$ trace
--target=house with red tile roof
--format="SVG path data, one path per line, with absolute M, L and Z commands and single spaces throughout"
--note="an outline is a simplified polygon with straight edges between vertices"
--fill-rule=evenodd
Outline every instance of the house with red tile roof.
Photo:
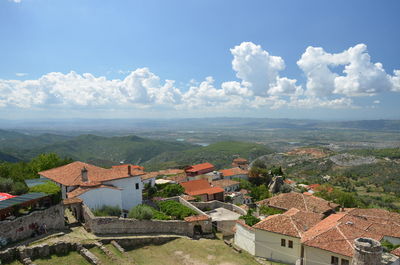
M 212 187 L 206 179 L 201 179 L 197 180 L 193 180 L 185 182 L 181 182 L 180 185 L 185 189 L 184 193 L 191 196 L 198 196 L 200 197 L 202 201 L 209 201 L 216 200 L 223 201 L 224 199 L 224 191 L 222 188 L 218 187 Z
M 355 249 L 354 244 L 354 240 L 361 237 L 366 238 L 370 238 L 379 241 L 385 240 L 397 245 L 400 241 L 400 214 L 391 212 L 381 209 L 350 209 L 350 210 L 331 215 L 326 218 L 304 233 L 301 241 L 304 248 L 304 255 L 305 265 L 338 263 L 336 264 L 352 264 L 353 255 Z
M 240 227 L 235 234 L 234 242 L 238 246 L 245 249 L 249 247 L 250 242 L 245 238 L 254 231 L 254 241 L 251 243 L 255 246 L 249 248 L 254 250 L 254 255 L 278 262 L 289 264 L 295 264 L 301 255 L 301 239 L 305 232 L 316 224 L 321 221 L 324 216 L 321 214 L 311 212 L 301 211 L 295 208 L 292 208 L 282 214 L 271 215 L 254 225 L 251 230 Z
M 355 239 L 360 238 L 369 238 L 378 241 L 386 240 L 395 245 L 400 243 L 400 214 L 381 209 L 347 209 L 342 212 L 336 213 L 324 218 L 323 214 L 304 211 L 293 208 L 282 214 L 272 215 L 264 219 L 252 227 L 246 227 L 241 224 L 236 224 L 235 244 L 245 250 L 249 249 L 253 255 L 264 257 L 270 260 L 279 261 L 288 264 L 293 264 L 314 265 L 325 264 L 348 265 L 352 264 L 355 248 Z M 396 255 L 400 254 L 399 249 L 384 254 L 382 258 L 388 262 L 383 264 L 399 264 L 400 258 Z
M 144 171 L 145 168 L 141 166 L 130 164 L 121 164 L 119 165 L 115 165 L 111 167 L 114 168 L 128 168 L 128 166 L 130 166 L 132 170 L 139 170 Z
M 190 179 L 196 176 L 204 174 L 209 173 L 215 170 L 215 166 L 210 163 L 201 163 L 203 164 L 198 164 L 190 166 L 185 169 L 185 172 L 186 174 L 189 178 Z
M 247 180 L 248 178 L 248 170 L 243 169 L 238 167 L 234 167 L 234 168 L 220 170 L 219 172 L 220 172 L 224 180 L 225 179 L 235 179 L 235 178 L 239 179 L 243 179 Z
M 216 180 L 211 182 L 211 185 L 214 187 L 219 187 L 223 189 L 224 189 L 225 192 L 232 192 L 238 190 L 240 186 L 240 182 L 228 179 L 223 179 L 219 180 Z
M 296 208 L 303 211 L 308 211 L 328 215 L 334 212 L 338 209 L 339 205 L 325 200 L 321 198 L 309 194 L 305 194 L 295 192 L 283 193 L 261 201 L 255 203 L 259 206 L 264 205 L 269 207 L 278 209 L 283 210 L 288 210 L 291 208 Z
M 244 158 L 238 157 L 233 160 L 232 165 L 234 167 L 239 167 L 243 169 L 248 169 L 248 160 Z
M 49 180 L 57 184 L 61 189 L 63 199 L 68 198 L 79 198 L 90 208 L 94 209 L 99 208 L 105 205 L 114 206 L 118 206 L 123 210 L 128 211 L 133 207 L 142 203 L 142 194 L 143 184 L 140 177 L 145 174 L 142 170 L 132 169 L 129 165 L 125 167 L 124 166 L 107 169 L 77 161 L 66 165 L 59 167 L 39 172 L 40 178 Z

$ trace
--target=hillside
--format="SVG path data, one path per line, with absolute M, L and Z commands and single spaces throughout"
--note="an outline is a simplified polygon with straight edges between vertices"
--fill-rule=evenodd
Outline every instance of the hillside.
M 212 163 L 218 168 L 229 167 L 233 159 L 238 156 L 243 157 L 249 160 L 252 160 L 259 156 L 271 153 L 272 151 L 264 145 L 254 143 L 229 141 L 215 143 L 204 147 L 197 147 L 181 152 L 166 152 L 155 157 L 146 162 L 144 166 L 150 170 L 156 170 L 171 167 L 181 167 L 197 163 L 208 162 Z
M 105 137 L 93 135 L 81 135 L 70 140 L 64 141 L 28 151 L 27 152 L 24 158 L 30 158 L 42 153 L 55 153 L 62 157 L 69 157 L 75 160 L 87 161 L 104 166 L 108 166 L 122 161 L 139 164 L 150 159 L 155 156 L 168 151 L 182 151 L 193 147 L 194 145 L 177 142 L 173 142 L 147 139 L 135 136 L 113 137 Z

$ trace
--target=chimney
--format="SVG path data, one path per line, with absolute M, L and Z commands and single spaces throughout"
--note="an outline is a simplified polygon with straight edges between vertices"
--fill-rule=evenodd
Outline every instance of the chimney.
M 128 165 L 128 175 L 131 176 L 131 165 Z
M 354 253 L 353 258 L 352 265 L 381 265 L 382 253 L 382 247 L 380 243 L 380 242 L 370 238 L 357 238 L 354 242 Z
M 84 166 L 81 170 L 81 178 L 83 182 L 87 182 L 88 180 L 88 171 Z

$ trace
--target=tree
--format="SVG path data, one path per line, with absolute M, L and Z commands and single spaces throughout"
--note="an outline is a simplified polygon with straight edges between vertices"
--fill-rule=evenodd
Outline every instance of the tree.
M 168 184 L 162 191 L 163 197 L 170 197 L 177 196 L 183 194 L 184 190 L 184 189 L 181 185 L 177 184 Z
M 254 201 L 258 201 L 263 200 L 270 197 L 271 196 L 269 191 L 266 185 L 262 185 L 255 187 L 251 189 L 250 195 L 253 199 Z
M 260 219 L 252 215 L 253 212 L 250 208 L 247 212 L 247 214 L 239 217 L 239 219 L 241 219 L 245 221 L 246 225 L 251 226 L 255 225 L 256 223 L 260 222 Z
M 34 175 L 35 173 L 35 176 L 38 172 L 50 169 L 64 165 L 72 162 L 72 160 L 70 159 L 61 159 L 57 154 L 53 153 L 49 153 L 47 154 L 41 154 L 31 160 L 30 165 L 31 168 Z

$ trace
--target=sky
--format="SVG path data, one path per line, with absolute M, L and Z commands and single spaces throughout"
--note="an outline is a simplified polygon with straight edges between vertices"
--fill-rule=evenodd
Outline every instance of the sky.
M 138 1 L 116 0 L 0 0 L 0 119 L 122 118 L 236 117 L 299 118 L 344 120 L 359 119 L 400 119 L 400 1 L 394 0 L 375 1 L 267 0 L 144 0 Z

